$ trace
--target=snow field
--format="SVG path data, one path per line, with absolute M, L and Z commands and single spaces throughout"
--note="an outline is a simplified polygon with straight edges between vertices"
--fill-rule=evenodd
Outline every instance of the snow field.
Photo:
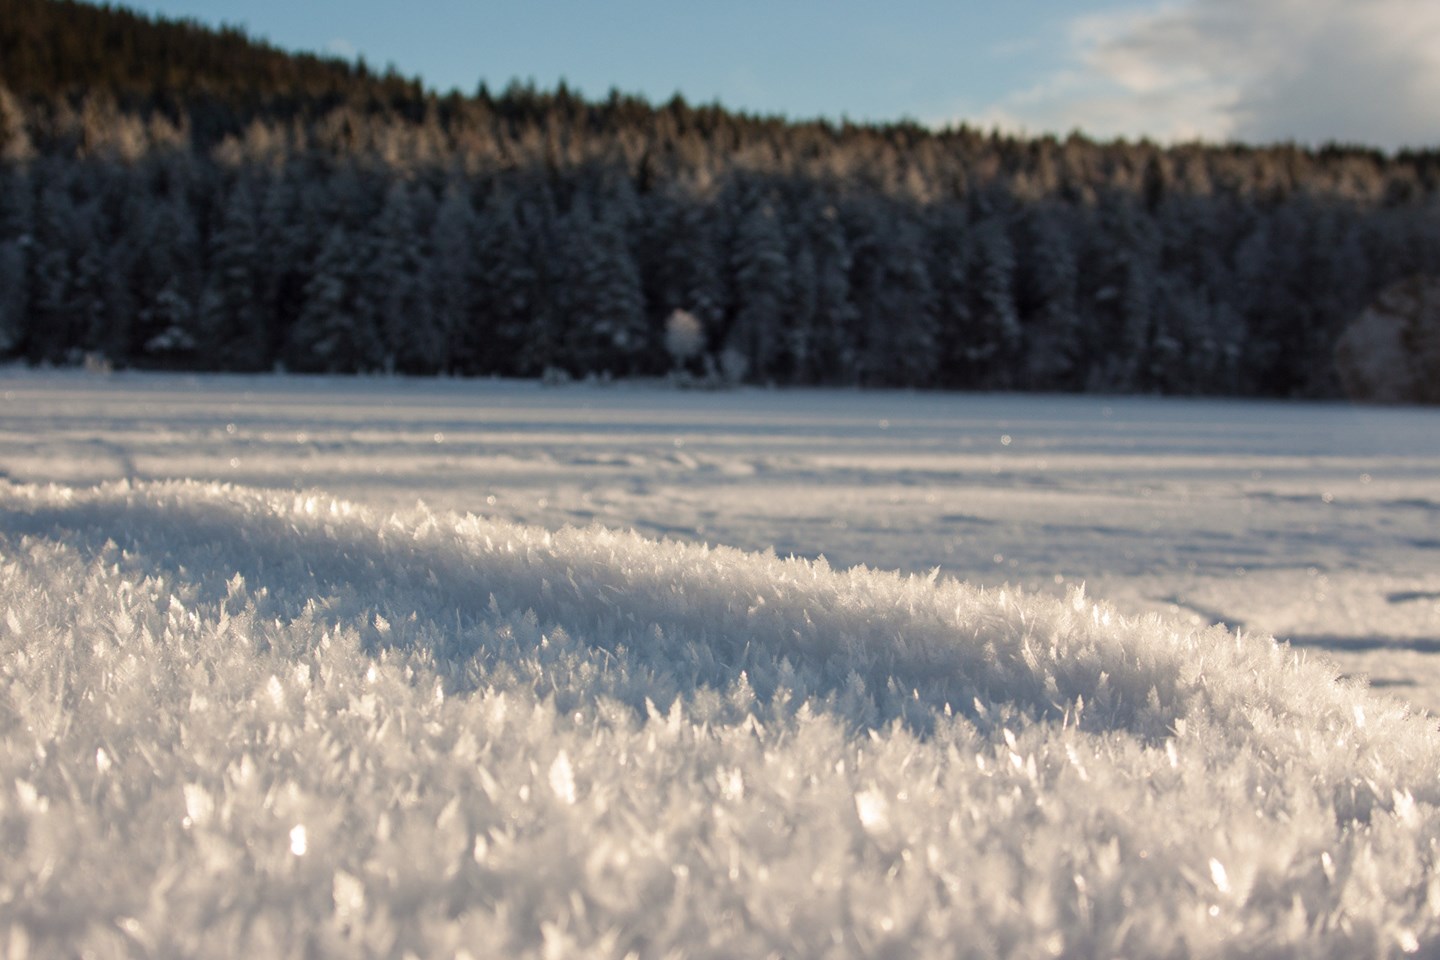
M 312 492 L 268 491 L 217 483 L 121 481 L 90 488 L 12 483 L 0 486 L 0 786 L 0 941 L 10 956 L 881 956 L 1382 956 L 1434 950 L 1440 941 L 1440 881 L 1433 838 L 1440 829 L 1440 738 L 1431 722 L 1266 639 L 1156 616 L 1128 617 L 1076 590 L 1054 597 L 690 543 L 660 542 L 600 527 L 550 529 L 446 511 L 378 509 Z
M 555 528 L 596 524 L 667 538 L 829 560 L 832 566 L 942 573 L 972 584 L 1063 597 L 1077 584 L 1129 616 L 1154 612 L 1197 627 L 1219 622 L 1250 635 L 1274 635 L 1423 709 L 1440 709 L 1440 431 L 1433 411 L 1308 404 L 1130 398 L 786 391 L 687 392 L 626 385 L 545 389 L 530 383 L 443 379 L 116 375 L 0 369 L 0 471 L 16 482 L 88 485 L 107 480 L 198 479 L 329 494 L 387 512 L 424 502 L 433 508 Z

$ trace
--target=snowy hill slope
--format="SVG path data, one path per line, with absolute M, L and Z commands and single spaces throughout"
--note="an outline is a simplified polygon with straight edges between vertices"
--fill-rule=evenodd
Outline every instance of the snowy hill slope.
M 1440 827 L 1440 737 L 1433 725 L 1262 638 L 1121 617 L 1077 592 L 1062 600 L 734 550 L 654 541 L 597 528 L 554 531 L 455 514 L 383 513 L 317 495 L 181 482 L 0 488 L 0 941 L 12 956 L 266 955 L 687 956 L 1387 955 L 1440 949 L 1440 878 L 1433 839 Z

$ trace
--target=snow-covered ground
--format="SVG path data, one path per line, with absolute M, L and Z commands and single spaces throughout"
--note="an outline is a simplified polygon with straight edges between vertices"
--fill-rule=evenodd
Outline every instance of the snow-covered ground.
M 196 377 L 0 372 L 0 775 L 0 949 L 39 954 L 359 954 L 740 955 L 1354 955 L 1440 950 L 1440 732 L 1414 708 L 1440 710 L 1440 422 L 1433 411 L 1211 401 L 834 392 L 680 392 L 650 388 L 374 379 Z M 1368 675 L 1376 695 L 1331 678 Z
M 111 479 L 191 478 L 296 490 L 311 488 L 379 508 L 427 507 L 554 527 L 597 523 L 650 536 L 827 559 L 832 566 L 940 573 L 977 585 L 1006 585 L 1058 596 L 1075 583 L 1127 613 L 1154 611 L 1281 639 L 1323 655 L 1418 705 L 1440 713 L 1440 414 L 1432 410 L 1220 401 L 804 391 L 716 393 L 462 381 L 272 377 L 92 376 L 14 371 L 0 376 L 0 469 L 13 481 L 88 484 Z

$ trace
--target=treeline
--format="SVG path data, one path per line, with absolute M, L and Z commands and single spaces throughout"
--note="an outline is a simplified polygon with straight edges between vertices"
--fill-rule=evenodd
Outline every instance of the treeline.
M 515 84 L 502 93 L 438 96 L 393 73 L 277 51 L 241 35 L 70 2 L 0 0 L 0 350 L 36 363 L 68 363 L 95 354 L 116 365 L 235 370 L 395 371 L 471 375 L 660 375 L 678 362 L 665 347 L 666 318 L 683 309 L 700 320 L 705 349 L 689 363 L 766 383 L 1327 396 L 1337 391 L 1331 355 L 1340 332 L 1384 284 L 1415 273 L 1440 273 L 1440 153 L 1388 155 L 1357 148 L 1191 146 L 1003 136 L 974 130 L 799 123 L 613 94 L 601 103 Z

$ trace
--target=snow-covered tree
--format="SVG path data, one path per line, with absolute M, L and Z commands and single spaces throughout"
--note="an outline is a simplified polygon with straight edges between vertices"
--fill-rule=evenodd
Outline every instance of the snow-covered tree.
M 557 361 L 548 307 L 539 301 L 541 265 L 536 263 L 541 233 L 522 220 L 522 199 L 503 185 L 496 188 L 486 200 L 474 224 L 474 256 L 466 266 L 471 299 L 467 321 L 457 333 L 457 352 L 462 370 L 477 373 L 511 373 L 535 376 Z M 543 219 L 532 209 L 533 219 Z
M 271 321 L 270 360 L 278 360 L 305 305 L 305 288 L 310 279 L 310 270 L 329 229 L 322 184 L 310 178 L 302 178 L 291 171 L 265 179 L 259 224 L 262 290 L 258 295 Z
M 933 290 L 925 261 L 926 254 L 921 226 L 903 207 L 868 210 L 862 221 L 863 240 L 855 246 L 851 294 L 863 322 L 857 349 L 857 377 L 863 384 L 886 386 L 929 386 L 936 369 L 937 334 Z
M 382 366 L 383 352 L 378 321 L 378 305 L 364 298 L 366 286 L 360 278 L 366 260 L 363 241 L 353 236 L 342 226 L 336 225 L 325 240 L 305 291 L 305 306 L 291 334 L 289 349 L 290 365 L 299 370 L 331 372 L 374 371 Z
M 30 360 L 57 363 L 68 362 L 90 346 L 92 333 L 102 321 L 104 305 L 101 299 L 101 242 L 97 234 L 94 201 L 78 206 L 62 173 L 52 169 L 41 187 L 36 215 L 26 353 Z
M 1022 227 L 1023 244 L 1026 254 L 1020 261 L 1016 285 L 1017 312 L 1025 337 L 1025 366 L 1022 383 L 1027 387 L 1050 390 L 1076 390 L 1084 386 L 1081 364 L 1083 334 L 1077 300 L 1079 273 L 1078 255 L 1066 210 L 1054 204 L 1035 204 L 1026 211 Z
M 31 262 L 35 249 L 35 229 L 32 185 L 28 173 L 16 166 L 0 163 L 0 355 L 7 355 L 20 347 L 25 335 L 29 306 Z
M 437 332 L 445 337 L 444 355 L 446 359 L 445 369 L 463 369 L 462 335 L 470 325 L 474 309 L 475 291 L 472 285 L 476 221 L 473 207 L 467 194 L 459 183 L 451 183 L 447 187 L 434 219 L 427 247 L 428 252 L 421 265 L 421 290 L 428 299 L 427 309 Z
M 832 204 L 826 204 L 814 222 L 815 288 L 813 331 L 809 339 L 812 375 L 816 381 L 850 381 L 857 366 L 855 333 L 858 323 L 851 288 L 852 253 L 839 210 Z
M 1303 309 L 1293 285 L 1298 277 L 1303 238 L 1301 222 L 1290 210 L 1282 208 L 1273 215 L 1257 217 L 1234 255 L 1239 304 L 1252 335 L 1243 361 L 1245 381 L 1261 392 L 1282 395 L 1293 394 L 1306 373 L 1300 365 L 1303 359 L 1288 349 L 1300 334 L 1298 327 L 1303 321 Z
M 578 202 L 561 222 L 564 284 L 559 294 L 561 363 L 573 373 L 628 373 L 642 367 L 648 347 L 643 298 L 638 271 L 616 211 L 605 208 L 593 212 L 587 202 Z
M 726 303 L 723 255 L 716 233 L 716 211 L 704 197 L 688 191 L 676 190 L 655 194 L 645 200 L 645 217 L 640 226 L 642 247 L 638 259 L 648 307 L 655 319 L 664 323 L 675 310 L 684 310 L 693 314 L 708 331 L 718 329 L 724 316 Z
M 439 317 L 430 310 L 430 299 L 423 287 L 426 277 L 423 270 L 424 257 L 411 189 L 405 181 L 397 180 L 390 185 L 383 208 L 371 225 L 372 261 L 363 275 L 367 289 L 362 295 L 377 306 L 385 369 L 412 373 L 433 373 L 449 366 L 448 337 Z
M 131 223 L 129 243 L 134 247 L 130 282 L 135 305 L 134 358 L 144 364 L 195 364 L 200 340 L 198 318 L 201 284 L 201 247 L 195 215 L 182 192 L 165 191 L 142 197 Z
M 956 211 L 942 218 L 934 234 L 937 246 L 932 256 L 936 265 L 939 309 L 940 381 L 963 388 L 988 388 L 1009 386 L 1021 338 L 1015 295 L 1016 256 L 1004 214 L 997 213 L 967 225 Z
M 1440 278 L 1413 276 L 1387 287 L 1344 331 L 1335 348 L 1336 367 L 1346 394 L 1354 399 L 1379 402 L 1440 404 Z
M 754 203 L 740 218 L 733 241 L 731 257 L 734 297 L 734 316 L 726 345 L 746 357 L 750 376 L 763 382 L 774 375 L 782 343 L 782 334 L 791 279 L 784 239 L 774 202 L 761 200 Z
M 223 369 L 254 371 L 264 369 L 270 356 L 269 316 L 262 303 L 260 240 L 256 191 L 252 183 L 242 177 L 235 184 L 226 200 L 219 229 L 213 237 L 199 306 L 200 346 Z
M 1147 380 L 1148 358 L 1153 332 L 1154 289 L 1158 276 L 1159 239 L 1154 222 L 1131 195 L 1117 192 L 1103 198 L 1091 237 L 1090 259 L 1082 268 L 1084 302 L 1081 309 L 1086 313 L 1088 386 L 1096 390 L 1128 391 L 1151 388 Z

